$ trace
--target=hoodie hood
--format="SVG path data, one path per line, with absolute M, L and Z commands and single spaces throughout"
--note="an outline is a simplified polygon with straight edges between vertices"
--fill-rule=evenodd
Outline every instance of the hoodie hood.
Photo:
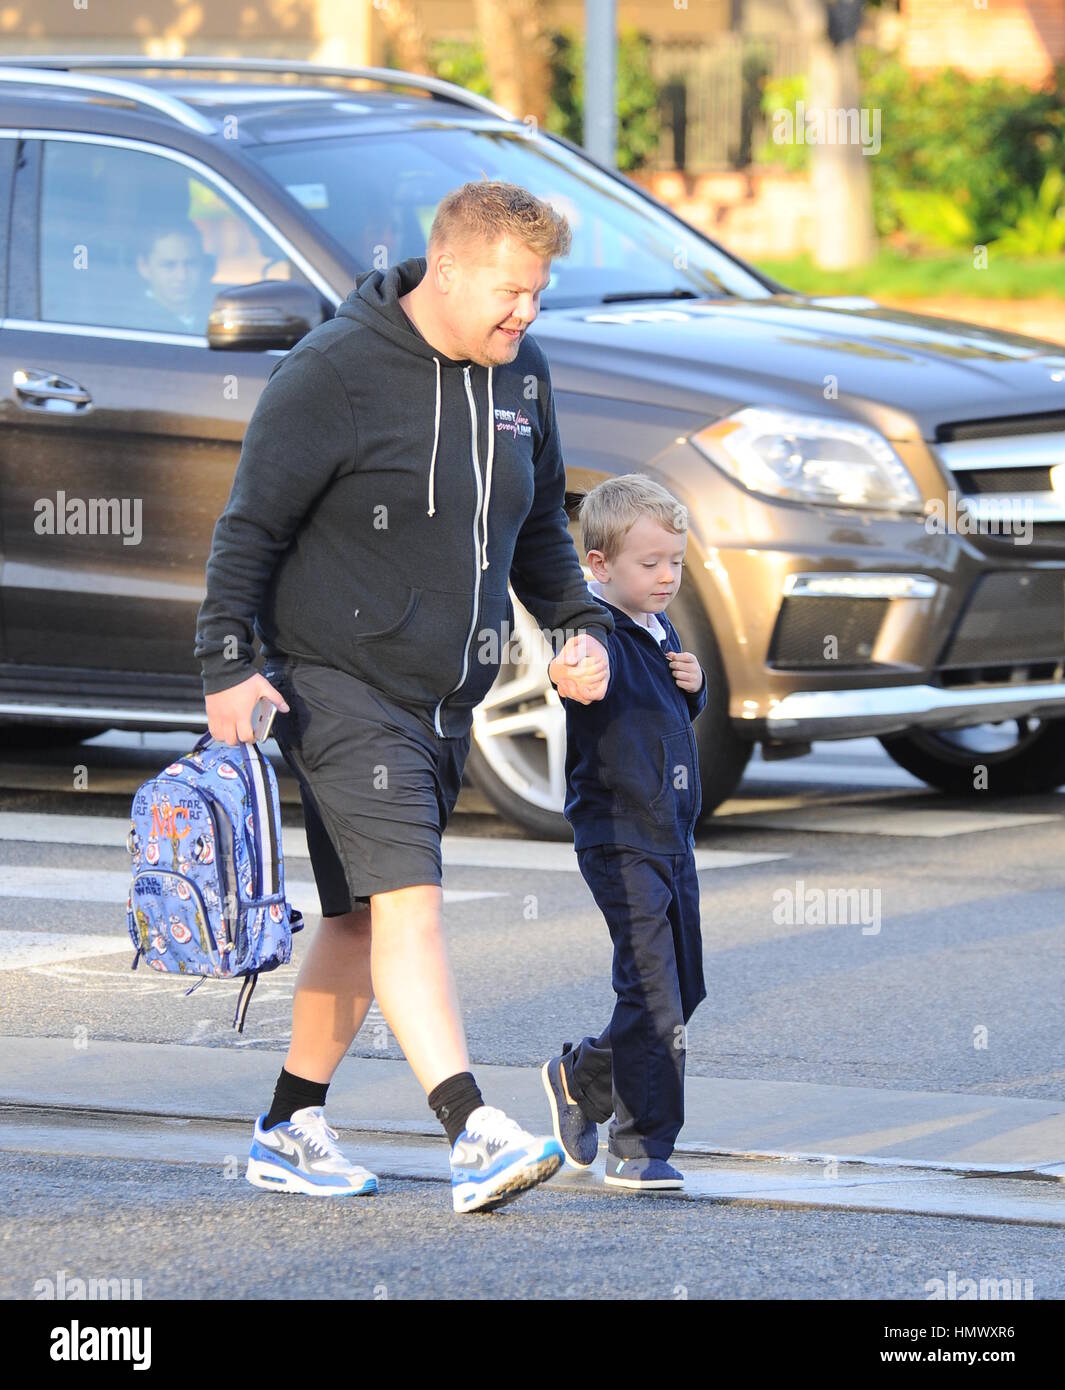
M 487 546 L 488 518 L 495 444 L 493 381 L 493 367 L 484 368 L 468 358 L 452 359 L 424 339 L 400 304 L 399 299 L 417 286 L 426 273 L 426 257 L 412 257 L 387 269 L 362 272 L 356 276 L 353 288 L 337 310 L 335 317 L 356 319 L 403 350 L 423 360 L 435 370 L 435 402 L 433 447 L 427 466 L 427 515 L 432 517 L 436 514 L 435 476 L 441 421 L 441 371 L 450 369 L 470 372 L 478 370 L 487 371 L 488 415 L 489 423 L 484 502 L 481 519 L 481 569 L 488 569 Z M 475 427 L 471 396 L 470 432 L 475 448 Z

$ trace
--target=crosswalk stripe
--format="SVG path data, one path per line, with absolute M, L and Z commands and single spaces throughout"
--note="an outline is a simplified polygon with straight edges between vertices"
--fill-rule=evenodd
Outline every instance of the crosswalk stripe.
M 446 834 L 442 838 L 442 860 L 445 867 L 506 868 L 579 873 L 579 867 L 572 843 L 463 836 Z M 12 840 L 125 848 L 129 819 L 116 817 L 0 812 L 0 840 Z M 723 869 L 787 858 L 787 854 L 696 849 L 696 869 Z M 283 831 L 283 853 L 286 859 L 309 857 L 303 827 L 286 826 Z M 4 869 L 0 867 L 0 891 L 2 895 Z
M 125 931 L 106 935 L 99 933 L 59 933 L 5 929 L 0 932 L 0 971 L 37 967 L 85 958 L 117 954 L 128 955 L 132 960 L 133 946 Z
M 938 838 L 1059 821 L 1062 816 L 1055 814 L 1003 812 L 987 810 L 914 809 L 887 804 L 861 808 L 854 806 L 842 811 L 837 807 L 810 807 L 768 814 L 755 813 L 741 816 L 743 826 L 796 831 L 926 838 Z
M 0 898 L 20 898 L 66 902 L 90 902 L 120 904 L 124 909 L 131 885 L 131 872 L 120 871 L 14 865 L 2 865 L 0 869 Z M 302 911 L 320 913 L 320 903 L 314 881 L 286 879 L 286 899 Z M 445 903 L 504 896 L 506 891 L 446 889 L 443 894 Z

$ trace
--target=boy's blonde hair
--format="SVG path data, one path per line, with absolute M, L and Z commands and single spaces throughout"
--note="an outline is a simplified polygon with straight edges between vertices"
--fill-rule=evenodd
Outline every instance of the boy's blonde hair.
M 428 238 L 427 254 L 444 245 L 456 251 L 468 251 L 480 245 L 492 245 L 507 237 L 524 246 L 545 260 L 566 255 L 571 248 L 572 234 L 566 218 L 545 201 L 538 198 L 521 186 L 501 181 L 483 180 L 468 182 L 447 194 L 438 205 Z
M 605 480 L 585 495 L 578 510 L 583 549 L 601 551 L 607 561 L 613 561 L 623 547 L 625 537 L 633 525 L 643 516 L 650 516 L 665 528 L 679 534 L 685 534 L 688 528 L 687 508 L 656 480 L 639 473 L 632 473 Z

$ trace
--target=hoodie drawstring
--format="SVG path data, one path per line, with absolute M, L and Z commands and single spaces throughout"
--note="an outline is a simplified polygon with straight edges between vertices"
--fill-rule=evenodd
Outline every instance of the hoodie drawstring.
M 486 465 L 486 481 L 482 520 L 481 569 L 486 569 L 490 566 L 487 557 L 487 523 L 493 471 L 495 432 L 494 421 L 493 367 L 488 367 L 488 449 Z M 430 467 L 428 493 L 428 515 L 433 516 L 435 512 L 435 466 L 439 442 L 441 407 L 441 368 L 439 358 L 434 356 L 436 371 L 436 391 L 433 452 Z
M 489 438 L 486 471 L 486 484 L 484 505 L 482 519 L 482 571 L 490 566 L 487 558 L 487 524 L 489 501 L 491 489 L 495 430 L 493 392 L 493 367 L 488 367 L 488 430 Z
M 441 406 L 441 369 L 439 359 L 434 356 L 434 361 L 436 365 L 436 392 L 434 438 L 434 443 L 429 475 L 428 515 L 433 517 L 435 510 L 434 484 L 435 474 L 435 464 L 438 450 Z

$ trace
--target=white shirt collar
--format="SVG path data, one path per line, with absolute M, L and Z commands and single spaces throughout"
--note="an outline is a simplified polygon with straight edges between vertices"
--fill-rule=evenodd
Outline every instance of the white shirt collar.
M 647 613 L 633 620 L 643 625 L 660 644 L 667 636 L 667 631 L 654 613 Z M 608 602 L 610 601 L 603 592 L 602 587 L 598 580 L 594 578 L 588 581 L 587 587 L 594 597 Z

